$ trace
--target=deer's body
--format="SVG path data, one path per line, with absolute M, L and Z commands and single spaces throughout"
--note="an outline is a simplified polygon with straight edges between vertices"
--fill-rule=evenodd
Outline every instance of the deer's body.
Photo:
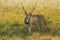
M 43 27 L 44 25 L 45 27 L 45 22 L 46 24 L 44 16 L 40 14 L 35 14 L 37 15 L 32 15 L 27 18 L 28 17 L 25 17 L 25 21 L 24 19 L 26 26 L 27 24 L 27 27 L 29 31 L 30 34 L 31 31 L 31 25 L 38 25 L 36 26 L 40 28 L 39 29 Z
M 24 22 L 26 25 L 28 29 L 29 33 L 31 33 L 31 25 L 33 24 L 37 24 L 39 28 L 43 27 L 44 24 L 45 26 L 45 20 L 44 16 L 40 14 L 32 15 L 33 10 L 34 10 L 36 6 L 36 4 L 34 8 L 33 8 L 31 12 L 27 13 L 27 12 L 24 7 L 23 5 L 22 7 L 24 11 L 26 16 L 25 17 Z
M 41 24 L 44 19 L 44 16 L 40 14 L 35 14 L 37 15 L 33 15 L 30 17 L 30 21 L 32 25 L 33 24 L 41 22 Z

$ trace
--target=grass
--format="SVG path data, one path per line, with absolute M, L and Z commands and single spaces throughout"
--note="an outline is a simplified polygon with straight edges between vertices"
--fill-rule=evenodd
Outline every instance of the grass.
M 10 23 L 7 23 L 2 26 L 3 27 L 0 26 L 1 27 L 0 30 L 0 40 L 38 40 L 36 39 L 41 40 L 60 40 L 60 38 L 59 34 L 60 36 L 59 32 L 60 32 L 59 28 L 52 28 L 54 29 L 46 27 L 45 28 L 47 29 L 42 29 L 40 32 L 36 27 L 32 28 L 32 35 L 29 35 L 28 33 L 28 29 L 27 31 L 26 25 L 22 24 L 19 24 L 15 23 L 11 25 L 8 24 Z M 50 30 L 49 31 L 49 29 L 50 29 Z M 44 31 L 43 32 L 43 30 L 44 30 Z
M 41 14 L 45 17 L 47 22 L 47 27 L 46 25 L 45 29 L 40 29 L 40 32 L 36 27 L 32 27 L 32 35 L 29 35 L 28 32 L 26 25 L 24 23 L 24 17 L 25 17 L 24 13 L 22 9 L 17 7 L 12 8 L 8 7 L 4 7 L 0 9 L 0 40 L 60 40 L 60 16 L 59 12 L 60 14 L 60 9 L 52 9 L 46 8 L 48 9 L 43 9 L 39 10 L 41 9 L 37 9 L 33 12 L 33 16 L 35 12 L 36 15 L 36 13 Z
M 1 35 L 0 40 L 38 40 L 36 39 L 41 40 L 60 40 L 60 36 L 54 36 L 56 37 L 49 35 L 42 35 L 38 33 L 33 33 L 30 37 L 29 35 L 27 36 L 22 35 L 18 36 L 11 36 L 13 37 L 6 36 L 2 36 Z

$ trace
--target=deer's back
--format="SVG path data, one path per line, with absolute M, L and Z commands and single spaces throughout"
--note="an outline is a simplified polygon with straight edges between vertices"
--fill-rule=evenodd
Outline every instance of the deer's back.
M 30 18 L 30 23 L 34 24 L 35 23 L 39 23 L 37 22 L 42 23 L 44 23 L 45 19 L 43 15 L 38 14 L 36 15 L 32 15 Z

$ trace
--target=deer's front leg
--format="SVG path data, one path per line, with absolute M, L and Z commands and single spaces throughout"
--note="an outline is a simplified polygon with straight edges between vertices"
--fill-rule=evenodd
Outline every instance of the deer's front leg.
M 29 34 L 31 34 L 31 29 L 30 24 L 27 24 L 27 29 L 28 27 Z

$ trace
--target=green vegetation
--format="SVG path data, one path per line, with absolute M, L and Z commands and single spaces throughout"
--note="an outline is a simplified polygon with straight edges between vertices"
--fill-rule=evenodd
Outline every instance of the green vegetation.
M 0 3 L 0 40 L 60 40 L 60 9 L 53 8 L 53 9 L 49 7 L 51 6 L 47 7 L 49 6 L 44 6 L 44 9 L 40 9 L 36 8 L 33 13 L 33 15 L 36 14 L 42 14 L 46 19 L 47 24 L 45 28 L 38 30 L 37 27 L 32 27 L 32 35 L 29 35 L 28 32 L 26 25 L 24 23 L 24 18 L 25 16 L 23 11 L 22 8 L 17 6 L 17 4 L 13 7 L 8 6 L 4 5 L 2 6 L 4 7 L 1 7 L 2 3 Z M 28 9 L 31 10 L 30 7 L 25 8 L 28 10 Z M 29 6 L 29 5 L 28 4 L 28 6 Z M 32 9 L 32 6 L 31 7 Z
M 21 15 L 21 12 L 17 9 L 13 9 L 13 11 L 6 11 L 4 10 L 2 11 L 1 10 L 0 19 L 0 39 L 3 40 L 38 40 L 36 39 L 41 40 L 59 40 L 60 39 L 59 35 L 60 37 L 60 17 L 59 19 L 60 16 L 59 11 L 53 10 L 51 11 L 50 9 L 44 10 L 43 16 L 44 15 L 46 19 L 47 25 L 44 29 L 40 29 L 40 32 L 36 27 L 32 27 L 32 35 L 29 35 L 28 32 L 26 25 L 25 26 L 23 19 L 24 21 L 24 17 L 23 12 Z M 37 35 L 38 38 L 36 38 Z M 3 11 L 5 11 L 5 12 L 3 12 Z M 14 12 L 14 10 L 15 10 L 15 11 Z M 47 10 L 48 10 L 48 11 L 47 12 Z M 48 38 L 47 39 L 47 37 L 48 37 Z

